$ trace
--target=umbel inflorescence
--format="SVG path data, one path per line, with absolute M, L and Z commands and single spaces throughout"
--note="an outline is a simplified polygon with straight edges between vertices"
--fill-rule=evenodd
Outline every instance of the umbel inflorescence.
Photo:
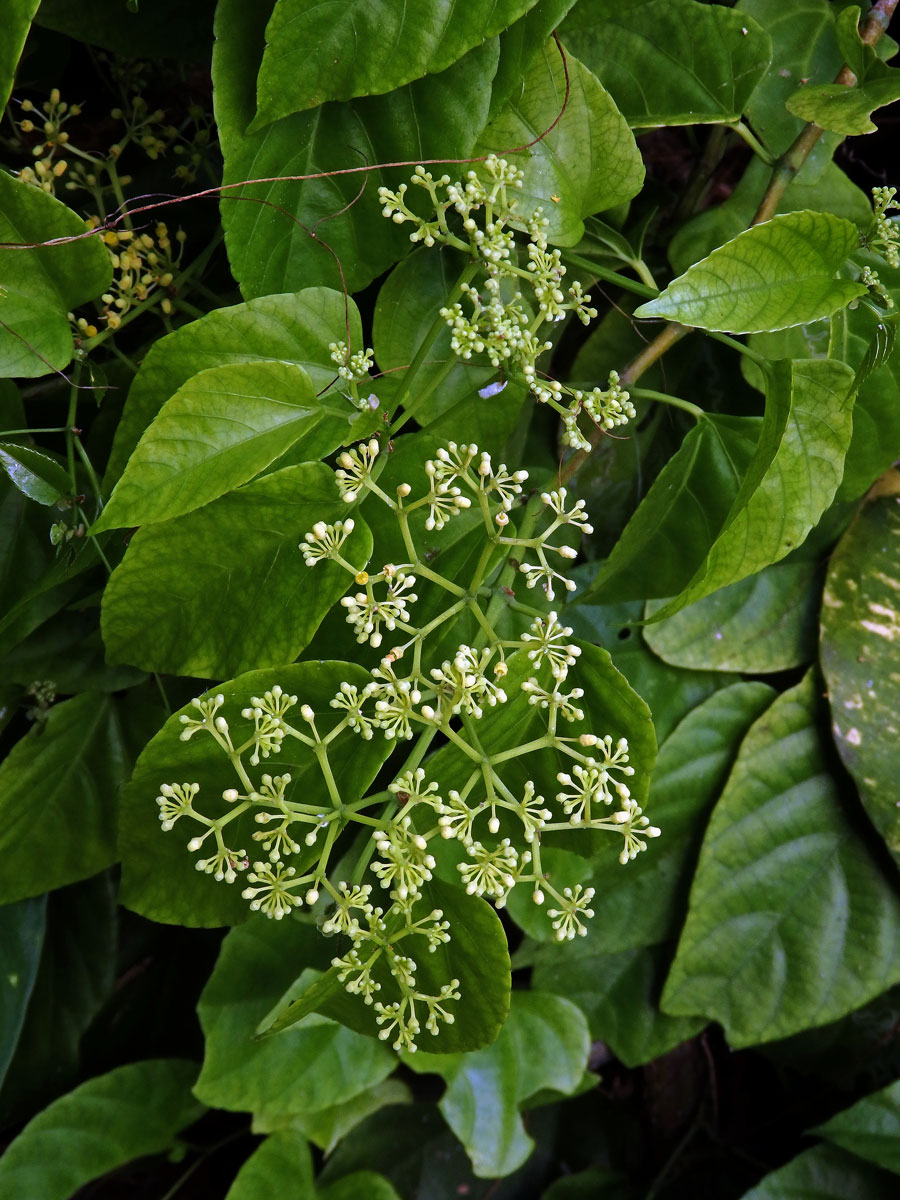
M 243 736 L 236 737 L 221 694 L 195 700 L 193 716 L 182 716 L 182 739 L 210 737 L 235 768 L 234 786 L 223 791 L 224 811 L 207 817 L 197 783 L 164 783 L 157 799 L 164 831 L 185 818 L 196 827 L 187 848 L 199 855 L 196 868 L 230 884 L 243 875 L 249 906 L 279 920 L 303 903 L 331 902 L 319 924 L 323 934 L 345 934 L 350 947 L 332 961 L 346 989 L 372 1006 L 381 1033 L 398 1049 L 414 1049 L 422 1025 L 433 1034 L 453 1018 L 452 1005 L 459 997 L 459 982 L 449 977 L 436 991 L 418 989 L 416 955 L 435 951 L 454 936 L 443 912 L 424 901 L 423 890 L 438 870 L 438 848 L 446 841 L 459 847 L 457 865 L 443 863 L 444 877 L 454 873 L 467 893 L 504 905 L 513 887 L 528 886 L 561 940 L 585 933 L 593 889 L 555 887 L 541 868 L 542 839 L 559 830 L 605 830 L 621 838 L 620 862 L 628 863 L 658 834 L 630 793 L 629 746 L 614 730 L 591 730 L 582 707 L 583 689 L 571 685 L 582 651 L 556 612 L 532 609 L 513 598 L 516 572 L 552 602 L 558 587 L 572 588 L 562 570 L 578 551 L 570 542 L 590 529 L 582 501 L 571 502 L 563 487 L 520 503 L 526 472 L 509 470 L 473 445 L 447 444 L 426 462 L 420 494 L 403 481 L 389 494 L 379 483 L 386 457 L 375 438 L 339 455 L 335 486 L 348 505 L 366 501 L 386 506 L 398 526 L 406 561 L 374 565 L 353 554 L 354 518 L 314 525 L 300 545 L 309 568 L 335 562 L 347 575 L 348 591 L 340 604 L 358 644 L 384 653 L 360 684 L 357 670 L 318 711 L 275 684 L 241 710 Z M 388 787 L 366 796 L 340 794 L 329 757 L 336 738 L 348 732 L 366 741 L 387 738 L 396 768 Z M 418 543 L 456 520 L 468 524 L 476 546 L 469 578 L 457 583 L 431 568 Z M 320 770 L 320 787 L 292 795 L 290 773 L 259 772 L 263 761 L 275 760 L 288 738 L 302 745 Z M 350 827 L 367 839 L 350 879 L 329 876 L 339 838 Z M 228 829 L 243 813 L 253 817 L 253 854 L 233 840 Z M 563 767 L 543 795 L 528 763 L 546 766 L 548 756 Z M 469 631 L 466 639 L 433 658 L 428 647 L 447 644 L 454 622 Z M 499 738 L 491 729 L 497 715 L 511 708 L 516 715 Z M 449 751 L 456 756 L 453 779 L 442 779 L 439 765 Z M 427 590 L 434 616 L 417 618 Z

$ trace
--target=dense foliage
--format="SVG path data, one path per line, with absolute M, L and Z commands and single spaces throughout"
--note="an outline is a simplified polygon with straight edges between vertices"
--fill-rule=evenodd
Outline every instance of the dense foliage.
M 889 1197 L 900 1172 L 900 807 L 897 797 L 900 594 L 900 204 L 879 163 L 874 113 L 900 96 L 888 24 L 897 2 L 619 0 L 266 0 L 98 0 L 7 0 L 0 91 L 6 114 L 0 151 L 0 733 L 1 1119 L 0 1194 L 44 1200 L 80 1195 L 370 1198 Z

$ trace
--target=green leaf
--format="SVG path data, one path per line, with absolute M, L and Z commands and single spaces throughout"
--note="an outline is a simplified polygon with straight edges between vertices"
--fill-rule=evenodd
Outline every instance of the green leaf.
M 475 394 L 480 387 L 499 373 L 486 359 L 480 363 L 457 358 L 450 348 L 450 331 L 439 314 L 469 258 L 450 248 L 420 248 L 398 264 L 379 290 L 374 313 L 372 339 L 379 370 L 391 374 L 376 384 L 382 393 L 388 381 L 400 383 L 437 321 L 441 331 L 430 345 L 422 365 L 416 370 L 414 390 L 407 402 L 412 401 L 416 419 L 423 427 L 453 412 L 455 406 L 464 406 L 466 437 L 482 447 L 493 440 L 498 452 L 515 422 L 524 399 L 524 389 L 508 382 L 502 393 L 486 402 Z
M 803 87 L 789 97 L 786 103 L 789 112 L 807 122 L 812 122 L 829 131 L 844 135 L 855 136 L 876 132 L 878 128 L 870 118 L 873 111 L 900 99 L 900 71 L 892 70 L 888 76 L 870 80 L 852 87 L 836 83 Z
M 850 1107 L 838 1113 L 812 1131 L 859 1158 L 863 1158 L 895 1173 L 900 1173 L 900 1082 L 896 1082 L 866 1096 Z
M 896 757 L 897 715 L 900 704 L 900 594 L 900 476 L 893 471 L 884 477 L 879 492 L 866 503 L 842 538 L 830 560 L 822 606 L 821 661 L 827 684 L 835 741 L 842 760 L 855 781 L 865 809 L 896 860 L 900 862 L 900 811 L 896 803 Z
M 193 1063 L 177 1059 L 156 1059 L 127 1065 L 88 1081 L 55 1102 L 33 1119 L 6 1149 L 0 1164 L 0 1191 L 19 1200 L 68 1200 L 82 1185 L 137 1158 L 164 1152 L 173 1144 L 177 1132 L 197 1119 L 204 1111 L 189 1093 L 197 1069 Z
M 493 80 L 490 113 L 492 119 L 521 87 L 522 80 L 527 76 L 536 57 L 540 54 L 545 43 L 570 9 L 574 6 L 576 0 L 538 0 L 527 12 L 500 35 L 500 56 L 497 70 Z
M 759 1184 L 744 1194 L 743 1200 L 846 1200 L 850 1197 L 863 1197 L 867 1200 L 892 1200 L 896 1195 L 896 1179 L 850 1154 L 830 1146 L 817 1146 L 800 1154 L 784 1166 L 765 1176 Z
M 364 167 L 368 164 L 466 158 L 487 121 L 498 43 L 491 39 L 439 74 L 431 75 L 384 96 L 326 105 L 313 111 L 292 114 L 252 135 L 244 132 L 255 111 L 256 66 L 261 52 L 268 5 L 226 0 L 217 7 L 213 67 L 215 112 L 225 159 L 222 217 L 231 268 L 246 297 L 294 290 L 316 284 L 356 292 L 406 254 L 410 245 L 406 232 L 383 218 L 376 196 L 379 184 L 395 188 L 412 174 L 410 167 L 324 177 L 329 172 Z M 242 180 L 322 174 L 320 178 L 236 187 Z
M 266 46 L 258 76 L 258 114 L 248 127 L 251 133 L 277 119 L 331 101 L 386 93 L 427 75 L 439 73 L 516 21 L 532 7 L 536 0 L 472 0 L 462 7 L 453 0 L 409 0 L 400 7 L 389 0 L 347 0 L 335 5 L 324 5 L 315 0 L 278 0 L 266 29 Z
M 11 0 L 4 10 L 5 32 L 3 43 L 0 47 L 0 110 L 5 109 L 10 97 L 17 65 L 33 18 L 40 4 L 40 0 Z
M 106 249 L 98 237 L 85 237 L 81 239 L 33 249 L 0 249 L 0 278 L 3 288 L 0 304 L 0 375 L 34 377 L 65 367 L 72 357 L 74 343 L 66 312 L 104 292 L 111 278 L 111 263 Z M 86 234 L 88 226 L 74 212 L 39 188 L 19 181 L 0 172 L 0 242 L 29 244 Z
M 772 46 L 767 32 L 751 18 L 717 5 L 704 5 L 691 0 L 652 0 L 648 3 L 597 10 L 589 4 L 580 4 L 561 29 L 567 46 L 594 71 L 611 94 L 631 126 L 684 125 L 738 121 L 771 60 Z
M 330 561 L 308 569 L 297 546 L 317 521 L 332 522 L 347 516 L 347 506 L 337 497 L 332 471 L 322 463 L 307 463 L 277 471 L 182 517 L 139 530 L 131 540 L 124 559 L 112 574 L 103 596 L 102 629 L 110 662 L 126 662 L 150 671 L 220 678 L 265 664 L 273 666 L 294 659 L 309 642 L 327 611 L 336 603 L 351 581 L 345 570 Z M 348 558 L 364 567 L 372 551 L 371 533 L 359 519 L 345 546 Z
M 90 7 L 72 5 L 71 0 L 41 0 L 35 24 L 64 33 L 81 42 L 107 49 L 127 58 L 132 57 L 138 49 L 143 57 L 208 62 L 212 30 L 214 0 L 195 0 L 188 8 L 179 0 L 135 0 L 130 5 L 121 0 L 94 0 Z
M 67 473 L 53 458 L 30 447 L 11 443 L 0 443 L 0 467 L 18 489 L 31 499 L 48 506 L 71 493 L 72 487 Z
M 352 298 L 326 288 L 308 288 L 295 293 L 261 297 L 243 304 L 215 310 L 154 342 L 143 361 L 132 385 L 116 432 L 105 480 L 117 480 L 138 441 L 167 400 L 195 376 L 212 367 L 223 367 L 230 364 L 273 360 L 302 367 L 311 378 L 316 395 L 322 395 L 335 381 L 335 363 L 330 359 L 329 343 L 348 340 L 354 352 L 362 347 L 362 333 L 359 312 Z
M 197 1008 L 206 1041 L 204 1062 L 194 1093 L 209 1106 L 250 1113 L 265 1125 L 294 1114 L 311 1113 L 347 1101 L 386 1078 L 393 1070 L 397 1059 L 379 1040 L 365 1037 L 317 1014 L 275 1040 L 253 1040 L 256 1028 L 305 966 L 324 966 L 336 951 L 313 925 L 293 920 L 277 922 L 256 915 L 245 925 L 228 933 L 215 968 Z
M 816 562 L 778 563 L 686 606 L 657 624 L 648 624 L 643 635 L 651 649 L 667 662 L 683 668 L 733 671 L 764 674 L 788 669 L 809 663 L 816 655 L 819 594 L 822 573 Z M 651 618 L 662 602 L 649 601 L 644 615 Z
M 554 1182 L 541 1196 L 541 1200 L 629 1200 L 631 1193 L 626 1180 L 618 1173 L 603 1167 L 592 1167 L 587 1170 L 564 1176 Z
M 685 437 L 680 448 L 661 471 L 585 595 L 585 599 L 620 600 L 672 595 L 688 584 L 729 515 L 759 440 L 760 422 L 758 418 L 715 416 L 702 419 Z
M 3 1082 L 12 1059 L 26 1018 L 26 1013 L 37 975 L 45 929 L 46 915 L 46 897 L 37 897 L 0 907 L 0 947 L 2 951 L 3 973 L 0 977 L 0 1087 Z
M 663 996 L 663 1009 L 673 1015 L 702 1015 L 723 1025 L 730 1044 L 737 1048 L 783 1037 L 833 1020 L 861 1005 L 900 978 L 900 904 L 894 888 L 845 813 L 816 722 L 819 705 L 815 677 L 810 673 L 801 684 L 780 696 L 750 730 L 707 831 L 691 893 L 689 914 Z
M 599 605 L 578 602 L 564 609 L 565 622 L 571 626 L 577 638 L 608 647 L 614 665 L 629 681 L 633 688 L 649 706 L 659 744 L 667 739 L 679 721 L 718 689 L 729 686 L 737 678 L 723 672 L 686 670 L 670 666 L 650 650 L 638 625 L 644 608 L 640 602 L 617 605 Z M 594 565 L 587 563 L 575 571 L 588 579 Z
M 563 994 L 576 1003 L 587 1015 L 592 1039 L 606 1043 L 626 1066 L 636 1067 L 651 1061 L 700 1032 L 707 1021 L 696 1017 L 673 1017 L 659 1010 L 659 999 L 671 953 L 671 946 L 646 946 L 610 954 L 579 947 L 579 953 L 538 962 L 533 975 L 534 987 Z
M 802 543 L 833 500 L 841 479 L 843 461 L 852 433 L 853 371 L 838 360 L 805 360 L 775 364 L 759 441 L 726 522 L 687 588 L 660 608 L 651 608 L 652 620 L 660 620 L 722 587 L 745 578 L 783 558 Z
M 417 960 L 416 985 L 425 994 L 435 995 L 450 978 L 459 978 L 462 998 L 454 1012 L 455 1022 L 440 1025 L 438 1035 L 422 1035 L 418 1041 L 422 1049 L 441 1055 L 474 1050 L 493 1042 L 506 1018 L 510 1001 L 510 968 L 506 938 L 502 925 L 487 900 L 467 895 L 458 881 L 450 885 L 436 878 L 422 888 L 425 906 L 439 907 L 452 930 L 451 941 Z M 372 1038 L 379 1035 L 371 1007 L 365 1005 L 360 997 L 347 994 L 337 977 L 337 969 L 333 967 L 316 981 L 304 980 L 299 992 L 293 986 L 261 1025 L 259 1032 L 267 1037 L 281 1033 L 312 1013 L 323 1013 Z M 382 997 L 394 998 L 397 989 L 383 963 L 377 963 L 372 974 L 382 986 Z
M 549 241 L 560 246 L 575 246 L 584 234 L 583 218 L 633 198 L 640 191 L 644 177 L 644 165 L 628 125 L 599 81 L 578 59 L 568 55 L 565 65 L 556 42 L 549 40 L 531 68 L 519 95 L 493 118 L 480 137 L 475 154 L 508 153 L 511 148 L 526 145 L 548 130 L 543 137 L 514 160 L 526 177 L 517 202 L 524 220 L 538 206 L 542 207 Z M 568 78 L 568 101 L 564 107 Z
M 325 1187 L 318 1193 L 323 1200 L 356 1200 L 364 1196 L 368 1200 L 400 1200 L 398 1193 L 386 1178 L 371 1171 L 360 1171 L 344 1177 Z
M 668 256 L 674 270 L 680 274 L 719 246 L 736 237 L 750 225 L 771 177 L 771 168 L 754 156 L 737 186 L 727 200 L 700 213 L 681 226 L 669 244 Z M 828 163 L 813 173 L 808 158 L 780 197 L 777 214 L 806 210 L 826 212 L 851 221 L 863 232 L 869 232 L 872 222 L 871 199 L 836 164 Z M 809 352 L 801 350 L 795 354 L 781 353 L 771 357 L 810 357 Z
M 865 292 L 864 285 L 835 276 L 858 243 L 858 229 L 850 222 L 826 213 L 805 210 L 781 215 L 748 229 L 689 268 L 659 295 L 634 310 L 637 317 L 670 319 L 692 327 L 740 333 L 773 330 L 811 322 L 834 313 Z
M 312 1157 L 306 1139 L 298 1132 L 286 1130 L 266 1138 L 243 1164 L 226 1196 L 226 1200 L 258 1200 L 262 1197 L 283 1193 L 293 1200 L 314 1200 L 317 1194 L 314 1182 Z
M 226 809 L 221 793 L 238 782 L 230 762 L 210 737 L 195 736 L 188 742 L 181 741 L 181 714 L 196 716 L 196 709 L 188 705 L 172 715 L 142 753 L 120 803 L 119 845 L 123 861 L 120 902 L 155 921 L 193 926 L 216 926 L 239 923 L 250 915 L 247 902 L 240 897 L 240 884 L 229 887 L 196 870 L 191 855 L 185 849 L 185 839 L 197 833 L 196 825 L 188 832 L 182 822 L 171 835 L 161 832 L 155 799 L 163 782 L 188 780 L 200 784 L 198 807 L 206 814 L 220 816 Z M 311 662 L 251 672 L 212 689 L 225 698 L 224 710 L 238 746 L 253 724 L 239 715 L 253 697 L 278 684 L 315 710 L 322 735 L 337 721 L 329 702 L 344 681 L 362 688 L 371 674 L 353 663 Z M 331 768 L 341 795 L 362 795 L 393 746 L 384 737 L 366 741 L 346 730 L 332 741 Z M 273 766 L 293 776 L 285 795 L 302 797 L 304 803 L 332 804 L 314 757 L 297 739 L 287 738 Z M 254 821 L 245 815 L 228 826 L 228 838 L 235 850 L 253 847 Z M 252 768 L 253 778 L 261 778 L 262 768 Z M 320 850 L 310 851 L 316 860 Z
M 412 1104 L 412 1095 L 406 1083 L 396 1078 L 388 1078 L 380 1083 L 359 1093 L 347 1101 L 308 1113 L 293 1113 L 288 1120 L 289 1127 L 297 1130 L 328 1155 L 364 1119 L 388 1105 Z M 275 1132 L 281 1122 L 262 1121 L 257 1116 L 254 1120 L 254 1131 L 259 1132 Z
M 192 377 L 166 402 L 141 439 L 92 532 L 125 526 L 151 524 L 177 517 L 198 508 L 249 481 L 295 445 L 309 462 L 319 461 L 347 439 L 358 413 L 343 396 L 317 398 L 311 378 L 300 366 L 282 362 L 268 361 L 239 363 L 207 369 Z
M 437 1056 L 425 1053 L 404 1056 L 407 1064 L 418 1072 L 439 1072 L 448 1085 L 439 1106 L 448 1124 L 467 1150 L 477 1176 L 491 1178 L 509 1174 L 526 1161 L 535 1145 L 524 1129 L 518 1109 L 523 1101 L 544 1087 L 569 1095 L 579 1086 L 587 1061 L 590 1046 L 587 1023 L 581 1011 L 567 999 L 538 992 L 515 991 L 508 1020 L 493 1043 L 485 1049 L 465 1055 Z
M 850 86 L 830 82 L 823 85 L 801 86 L 786 99 L 787 110 L 805 121 L 810 121 L 831 132 L 846 135 L 858 135 L 875 132 L 877 128 L 870 118 L 873 111 L 900 98 L 900 71 L 891 69 L 881 62 L 872 47 L 862 41 L 858 26 L 861 19 L 861 9 L 854 5 L 841 9 L 835 20 L 836 39 L 844 61 L 856 77 L 856 83 Z
M 779 0 L 740 0 L 735 9 L 740 15 L 753 18 L 769 32 L 773 47 L 772 62 L 763 79 L 749 99 L 746 111 L 754 130 L 774 156 L 784 153 L 804 126 L 803 121 L 791 115 L 785 107 L 785 100 L 803 80 L 818 83 L 831 82 L 843 64 L 834 35 L 835 7 L 827 0 L 796 0 L 788 7 Z M 840 140 L 839 136 L 826 134 L 811 150 L 806 169 L 811 181 L 829 163 Z
M 115 815 L 117 795 L 132 759 L 117 703 L 108 696 L 88 692 L 50 708 L 47 717 L 14 746 L 0 766 L 0 853 L 15 857 L 15 870 L 6 871 L 0 881 L 0 902 L 6 903 L 33 896 L 95 874 L 115 861 Z M 40 819 L 35 819 L 35 798 L 40 797 Z
M 115 889 L 109 872 L 51 893 L 46 899 L 46 922 L 43 938 L 38 938 L 35 950 L 41 957 L 25 1017 L 5 1082 L 0 1092 L 0 1122 L 5 1123 L 37 1109 L 78 1080 L 84 1034 L 114 988 L 116 972 L 117 931 Z
M 616 859 L 595 862 L 587 879 L 583 860 L 568 852 L 547 850 L 542 855 L 542 866 L 556 889 L 582 882 L 594 888 L 593 915 L 584 938 L 554 944 L 548 923 L 521 888 L 511 894 L 509 905 L 511 914 L 530 936 L 548 942 L 535 959 L 540 964 L 559 968 L 558 978 L 584 958 L 649 946 L 677 936 L 684 915 L 691 876 L 710 812 L 721 792 L 745 732 L 771 702 L 773 690 L 760 683 L 738 683 L 712 694 L 684 717 L 663 744 L 654 773 L 646 808 L 652 822 L 663 831 L 634 862 L 621 866 Z M 568 996 L 565 986 L 541 984 Z

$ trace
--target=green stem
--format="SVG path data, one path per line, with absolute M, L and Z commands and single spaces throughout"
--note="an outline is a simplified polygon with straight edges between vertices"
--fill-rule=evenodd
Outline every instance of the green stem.
M 601 267 L 592 261 L 579 255 L 563 250 L 562 259 L 566 265 L 585 270 L 599 280 L 613 283 L 625 290 L 645 298 L 655 298 L 659 293 L 659 289 L 655 286 L 651 275 L 642 260 L 629 261 L 628 265 L 645 281 L 641 283 L 630 279 L 615 271 Z
M 727 127 L 740 136 L 753 151 L 767 166 L 774 167 L 775 159 L 756 137 L 750 129 L 739 119 L 736 123 L 729 123 Z
M 697 420 L 705 419 L 707 415 L 703 409 L 693 403 L 671 395 L 650 389 L 632 388 L 631 393 L 632 397 L 655 401 L 679 408 L 689 413 Z
M 705 331 L 708 336 L 737 351 L 764 369 L 768 366 L 768 361 L 764 356 L 753 350 L 744 343 L 727 334 L 715 331 Z

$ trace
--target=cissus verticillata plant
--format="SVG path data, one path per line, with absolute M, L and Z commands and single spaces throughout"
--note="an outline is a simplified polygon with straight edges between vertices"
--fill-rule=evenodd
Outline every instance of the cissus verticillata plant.
M 106 0 L 88 15 L 66 0 L 14 0 L 0 74 L 7 111 L 0 178 L 1 735 L 1 929 L 8 966 L 0 1003 L 0 1191 L 28 1198 L 129 1193 L 253 1198 L 279 1190 L 305 1197 L 894 1195 L 900 1162 L 900 901 L 896 786 L 900 560 L 899 202 L 873 145 L 881 108 L 900 96 L 887 29 L 897 3 L 550 0 L 217 4 Z

